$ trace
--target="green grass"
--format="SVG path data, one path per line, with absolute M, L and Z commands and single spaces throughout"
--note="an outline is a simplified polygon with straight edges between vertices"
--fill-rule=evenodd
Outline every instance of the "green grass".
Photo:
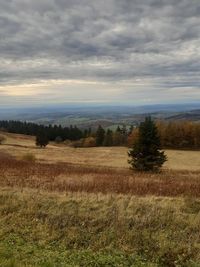
M 132 196 L 73 193 L 61 194 L 51 193 L 43 193 L 30 190 L 20 192 L 6 189 L 0 192 L 0 267 L 13 266 L 42 266 L 47 267 L 56 266 L 103 266 L 171 266 L 200 266 L 200 238 L 199 234 L 200 216 L 200 200 L 196 199 L 149 197 L 140 198 Z

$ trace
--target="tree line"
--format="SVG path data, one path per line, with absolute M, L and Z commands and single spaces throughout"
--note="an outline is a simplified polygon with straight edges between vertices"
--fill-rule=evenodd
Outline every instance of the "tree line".
M 187 121 L 169 122 L 168 123 L 161 121 L 157 121 L 156 124 L 160 136 L 161 142 L 161 146 L 165 148 L 186 149 L 200 149 L 200 123 Z
M 200 149 L 200 123 L 196 122 L 184 121 L 173 121 L 169 122 L 163 121 L 156 121 L 156 125 L 160 139 L 161 146 L 162 148 L 183 149 Z M 132 146 L 132 145 L 138 137 L 138 128 L 137 128 L 129 135 L 128 140 L 128 146 Z
M 45 126 L 29 122 L 13 121 L 12 120 L 8 121 L 4 120 L 5 121 L 0 121 L 0 129 L 6 130 L 7 132 L 14 133 L 29 135 L 36 136 L 39 134 L 42 134 L 46 136 L 49 141 L 55 141 L 58 136 L 62 141 L 63 141 L 67 139 L 70 140 L 75 141 L 73 140 L 78 140 L 84 137 L 84 133 L 79 129 L 75 126 L 65 127 L 54 125 Z
M 108 129 L 104 129 L 100 124 L 96 130 L 91 130 L 91 128 L 83 130 L 80 129 L 75 126 L 65 127 L 54 125 L 46 126 L 28 122 L 14 121 L 0 121 L 0 129 L 4 129 L 9 132 L 36 136 L 40 139 L 41 138 L 50 141 L 56 141 L 58 144 L 68 139 L 74 147 L 84 147 L 107 146 L 126 146 L 131 147 L 138 138 L 139 127 L 133 127 L 119 126 L 114 130 Z M 187 121 L 176 122 L 156 121 L 155 123 L 157 128 L 160 139 L 161 147 L 163 148 L 186 149 L 200 149 L 200 123 L 191 122 Z

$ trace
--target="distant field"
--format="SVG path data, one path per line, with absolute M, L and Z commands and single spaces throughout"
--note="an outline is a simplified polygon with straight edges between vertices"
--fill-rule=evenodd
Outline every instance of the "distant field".
M 111 147 L 89 148 L 71 148 L 64 145 L 57 145 L 52 143 L 48 145 L 46 149 L 40 149 L 35 146 L 35 139 L 32 137 L 21 135 L 6 134 L 7 141 L 4 146 L 0 146 L 0 151 L 5 151 L 19 158 L 28 152 L 34 154 L 39 161 L 58 162 L 65 162 L 79 164 L 114 167 L 125 168 L 129 168 L 127 161 L 127 153 L 128 149 L 124 147 Z M 165 164 L 164 168 L 168 169 L 179 170 L 200 170 L 200 151 L 192 151 L 170 150 L 165 150 L 169 161 Z
M 166 151 L 169 160 L 161 173 L 140 173 L 131 171 L 128 167 L 127 160 L 127 148 L 120 147 L 102 148 L 70 148 L 63 145 L 56 145 L 52 143 L 45 149 L 36 148 L 34 142 L 35 138 L 21 135 L 5 134 L 7 139 L 6 143 L 0 147 L 0 267 L 142 267 L 200 267 L 200 253 L 200 151 Z M 28 153 L 35 155 L 36 161 L 24 156 Z

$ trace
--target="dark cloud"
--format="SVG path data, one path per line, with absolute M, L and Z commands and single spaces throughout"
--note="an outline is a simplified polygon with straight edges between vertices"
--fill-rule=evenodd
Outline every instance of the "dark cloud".
M 131 82 L 136 79 L 150 80 L 157 88 L 190 87 L 198 88 L 200 83 L 200 0 L 101 0 L 0 0 L 0 85 L 4 85 L 30 83 L 42 80 L 63 79 L 89 80 L 119 83 L 125 80 Z

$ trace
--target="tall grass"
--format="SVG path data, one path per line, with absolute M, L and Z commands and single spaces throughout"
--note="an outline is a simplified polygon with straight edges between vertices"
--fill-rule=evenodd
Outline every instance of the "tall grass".
M 59 194 L 41 193 L 26 190 L 22 193 L 5 190 L 0 195 L 0 213 L 1 217 L 0 224 L 1 233 L 0 246 L 0 263 L 12 260 L 25 266 L 153 266 L 196 266 L 200 259 L 200 238 L 199 234 L 200 214 L 200 204 L 199 200 L 175 198 L 161 198 L 151 197 L 139 198 L 129 195 L 111 195 L 76 193 Z M 192 265 L 192 261 L 197 263 Z M 197 205 L 193 206 L 195 201 Z
M 160 173 L 140 173 L 118 168 L 89 167 L 84 165 L 59 163 L 49 164 L 26 160 L 18 160 L 6 153 L 0 153 L 0 267 L 75 267 L 103 267 L 107 266 L 120 267 L 198 267 L 200 260 L 200 176 L 200 172 L 178 171 L 164 171 Z
M 117 193 L 137 195 L 142 196 L 146 195 L 165 196 L 189 196 L 200 197 L 200 172 L 196 171 L 192 172 L 188 171 L 164 171 L 158 174 L 150 173 L 139 173 L 124 169 L 107 168 L 97 167 L 88 167 L 84 165 L 71 164 L 61 163 L 49 164 L 33 162 L 21 160 L 17 160 L 4 154 L 0 154 L 0 186 L 4 188 L 5 186 L 22 188 L 27 187 L 50 191 L 71 192 L 86 192 Z

